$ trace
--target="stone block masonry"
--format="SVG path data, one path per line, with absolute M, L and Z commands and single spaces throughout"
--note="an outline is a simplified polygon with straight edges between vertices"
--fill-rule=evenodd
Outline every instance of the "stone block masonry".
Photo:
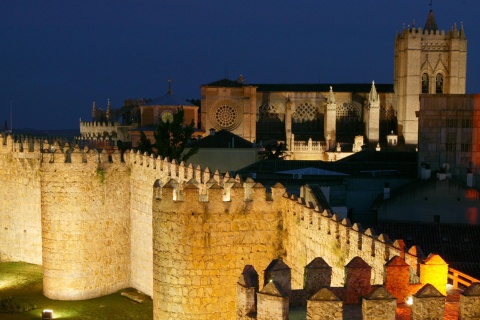
M 173 196 L 178 190 L 178 185 L 171 181 L 161 189 L 161 198 L 155 198 L 153 208 L 154 294 L 154 319 L 180 318 L 185 319 L 234 319 L 236 312 L 237 286 L 238 275 L 243 269 L 245 264 L 257 264 L 266 268 L 271 260 L 279 255 L 281 210 L 278 206 L 279 201 L 266 201 L 264 186 L 254 185 L 250 191 L 238 184 L 231 187 L 231 194 L 235 194 L 230 201 L 223 201 L 224 189 L 213 183 L 207 191 L 208 199 L 203 202 L 199 202 L 199 190 L 195 181 L 188 182 L 180 194 L 181 201 L 173 201 Z M 245 198 L 245 194 L 252 194 L 252 198 Z
M 91 149 L 82 155 L 78 149 L 73 151 L 71 164 L 61 160 L 66 155 L 57 148 L 53 155 L 54 161 L 43 162 L 41 183 L 42 197 L 41 204 L 42 214 L 44 294 L 51 299 L 64 300 L 86 299 L 108 294 L 129 286 L 130 280 L 130 227 L 129 196 L 129 180 L 124 164 L 92 161 L 85 162 L 81 161 L 83 155 L 94 160 L 100 155 Z M 79 161 L 75 163 L 75 155 Z
M 370 282 L 365 280 L 366 285 L 382 284 L 384 274 L 384 265 L 395 256 L 402 256 L 418 277 L 419 261 L 416 255 L 403 252 L 402 240 L 390 241 L 386 235 L 377 235 L 373 229 L 366 230 L 319 207 L 308 186 L 304 188 L 303 197 L 298 199 L 285 193 L 285 188 L 278 183 L 269 190 L 249 179 L 243 181 L 238 177 L 223 176 L 216 172 L 139 153 L 99 152 L 85 148 L 29 139 L 18 141 L 0 135 L 0 180 L 7 188 L 0 189 L 0 240 L 0 260 L 23 261 L 43 264 L 45 295 L 53 299 L 83 299 L 97 297 L 131 286 L 143 291 L 154 298 L 154 319 L 233 319 L 236 315 L 238 276 L 246 265 L 254 265 L 265 270 L 273 259 L 281 259 L 291 267 L 291 302 L 297 301 L 296 293 L 303 288 L 303 278 L 312 278 L 303 268 L 315 258 L 322 257 L 321 265 L 331 266 L 328 276 L 333 286 L 344 286 L 344 266 L 355 257 L 359 257 L 371 267 Z M 427 263 L 421 269 L 438 268 L 444 270 L 446 265 Z M 262 272 L 258 280 L 263 285 L 265 279 Z M 441 286 L 446 280 L 434 284 Z
M 25 152 L 20 152 L 16 153 L 12 152 L 14 145 L 12 137 L 1 138 L 0 157 L 0 261 L 14 261 L 18 260 L 36 264 L 42 264 L 41 210 L 40 205 L 41 194 L 40 191 L 40 181 L 41 177 L 40 168 L 41 163 L 40 158 L 40 154 L 30 157 L 25 156 Z

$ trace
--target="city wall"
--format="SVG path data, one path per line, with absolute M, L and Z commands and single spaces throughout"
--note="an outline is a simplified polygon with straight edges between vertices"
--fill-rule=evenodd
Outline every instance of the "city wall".
M 40 182 L 41 176 L 40 168 L 41 164 L 40 153 L 32 154 L 25 152 L 11 152 L 15 149 L 20 149 L 20 145 L 15 144 L 9 135 L 6 139 L 0 136 L 0 245 L 0 261 L 10 261 L 19 260 L 36 264 L 42 264 L 41 206 Z
M 292 289 L 302 288 L 304 266 L 319 255 L 332 267 L 332 285 L 343 285 L 343 267 L 354 257 L 360 257 L 372 267 L 372 284 L 382 283 L 384 264 L 394 256 L 403 254 L 413 273 L 418 269 L 418 259 L 402 251 L 401 241 L 391 242 L 386 235 L 376 235 L 373 230 L 363 230 L 360 225 L 353 225 L 313 203 L 312 191 L 306 187 L 302 197 L 297 199 L 286 194 L 283 186 L 279 184 L 268 190 L 252 180 L 241 181 L 239 177 L 222 176 L 216 172 L 138 153 L 109 153 L 35 141 L 14 143 L 11 138 L 0 139 L 0 178 L 6 187 L 1 192 L 0 222 L 10 231 L 2 234 L 1 259 L 26 261 L 43 264 L 45 294 L 52 299 L 81 299 L 97 297 L 131 286 L 153 296 L 155 320 L 180 316 L 184 319 L 233 319 L 236 311 L 237 279 L 245 264 L 266 268 L 272 259 L 281 258 L 292 267 Z

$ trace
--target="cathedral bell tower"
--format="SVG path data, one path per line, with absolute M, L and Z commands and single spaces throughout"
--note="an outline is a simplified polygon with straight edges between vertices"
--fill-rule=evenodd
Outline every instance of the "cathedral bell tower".
M 404 138 L 406 144 L 418 144 L 418 120 L 416 114 L 420 107 L 419 94 L 464 94 L 466 90 L 466 76 L 467 42 L 463 25 L 458 30 L 456 25 L 448 32 L 439 30 L 432 10 L 430 10 L 424 29 L 413 26 L 406 29 L 396 36 L 395 45 L 394 70 L 394 88 L 397 99 L 396 103 L 398 124 L 398 135 Z

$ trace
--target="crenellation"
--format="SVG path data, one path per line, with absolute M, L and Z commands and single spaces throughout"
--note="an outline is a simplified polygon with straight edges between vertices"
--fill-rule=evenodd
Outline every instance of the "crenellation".
M 389 257 L 404 256 L 411 283 L 420 282 L 419 249 L 415 248 L 404 254 L 404 242 L 398 239 L 392 243 L 386 234 L 376 235 L 373 229 L 364 230 L 356 224 L 314 204 L 309 194 L 299 197 L 287 194 L 284 185 L 276 184 L 268 189 L 248 177 L 244 182 L 230 175 L 211 174 L 210 169 L 179 164 L 150 155 L 128 151 L 122 154 L 117 149 L 111 154 L 86 147 L 82 148 L 76 143 L 61 145 L 61 141 L 44 142 L 43 150 L 29 153 L 38 154 L 40 158 L 13 156 L 27 153 L 4 149 L 7 145 L 0 145 L 0 160 L 6 169 L 0 175 L 5 191 L 0 192 L 0 229 L 7 227 L 7 231 L 0 234 L 0 242 L 11 244 L 13 248 L 0 248 L 0 259 L 19 259 L 43 264 L 45 295 L 57 299 L 80 299 L 96 297 L 130 285 L 154 297 L 154 319 L 177 317 L 183 312 L 193 319 L 235 316 L 238 274 L 246 263 L 266 268 L 272 259 L 282 259 L 291 269 L 291 301 L 297 303 L 304 293 L 305 265 L 320 255 L 331 268 L 331 286 L 341 288 L 345 285 L 344 266 L 357 255 L 371 267 L 370 286 L 384 283 L 384 266 Z M 16 234 L 27 230 L 28 239 L 16 245 Z M 8 190 L 15 190 L 13 199 Z M 443 264 L 437 270 L 446 271 Z M 261 273 L 260 282 L 265 280 Z

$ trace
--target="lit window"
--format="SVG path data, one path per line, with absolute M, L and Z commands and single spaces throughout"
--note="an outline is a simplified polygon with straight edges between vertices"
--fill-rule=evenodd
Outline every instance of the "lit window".
M 429 78 L 427 74 L 425 72 L 422 76 L 422 93 L 429 93 Z
M 436 93 L 438 94 L 442 94 L 443 92 L 443 75 L 439 73 L 436 77 Z

